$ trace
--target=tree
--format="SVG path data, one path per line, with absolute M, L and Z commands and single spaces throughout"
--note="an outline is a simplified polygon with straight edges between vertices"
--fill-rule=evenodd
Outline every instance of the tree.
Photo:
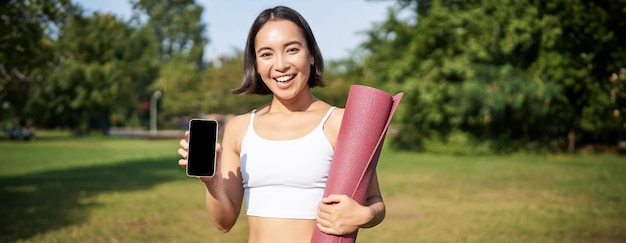
M 113 114 L 120 114 L 125 115 L 132 112 L 138 105 L 137 95 L 148 86 L 146 82 L 152 80 L 158 63 L 150 63 L 151 58 L 149 50 L 151 39 L 132 28 L 127 24 L 110 15 L 96 13 L 91 17 L 75 16 L 60 30 L 58 39 L 54 46 L 58 65 L 38 88 L 34 90 L 33 95 L 27 107 L 33 116 L 49 127 L 61 126 L 68 127 L 80 132 L 84 132 L 94 128 L 106 129 L 113 122 L 120 122 L 111 119 Z
M 140 19 L 141 14 L 145 14 L 148 18 L 146 25 L 152 32 L 159 42 L 159 49 L 161 53 L 161 59 L 164 61 L 172 60 L 176 55 L 185 56 L 187 60 L 191 61 L 197 64 L 199 68 L 203 66 L 203 53 L 204 47 L 208 40 L 204 35 L 205 26 L 201 21 L 201 16 L 203 11 L 203 7 L 195 3 L 195 0 L 131 0 L 135 14 L 135 18 Z
M 364 61 L 364 75 L 370 76 L 381 85 L 408 93 L 398 114 L 402 131 L 397 141 L 401 147 L 413 149 L 426 149 L 433 144 L 450 144 L 482 151 L 503 151 L 522 148 L 535 150 L 547 146 L 555 150 L 564 150 L 568 134 L 580 132 L 585 137 L 577 139 L 578 143 L 616 143 L 619 136 L 624 137 L 624 95 L 615 93 L 624 87 L 620 74 L 625 65 L 624 34 L 620 31 L 626 22 L 623 16 L 624 0 L 598 3 L 583 0 L 540 2 L 484 0 L 480 1 L 424 0 L 399 0 L 397 8 L 390 10 L 387 20 L 369 33 L 370 38 L 363 46 L 370 54 Z M 397 16 L 409 16 L 404 21 Z
M 560 135 L 567 133 L 568 148 L 571 152 L 577 144 L 602 144 L 615 145 L 617 141 L 626 139 L 625 115 L 626 109 L 626 93 L 617 91 L 626 88 L 624 74 L 626 66 L 626 34 L 622 32 L 626 25 L 625 15 L 626 1 L 589 1 L 579 0 L 574 2 L 568 1 L 537 2 L 535 6 L 540 16 L 551 16 L 554 20 L 554 26 L 560 30 L 559 35 L 553 41 L 554 45 L 537 49 L 539 54 L 531 67 L 532 71 L 544 75 L 546 79 L 563 86 L 565 98 L 556 103 L 551 110 L 550 116 L 557 118 L 554 122 L 565 130 L 558 130 Z M 562 114 L 561 110 L 567 110 L 570 114 Z
M 0 5 L 0 16 L 3 23 L 0 27 L 0 71 L 0 121 L 14 117 L 26 118 L 25 104 L 28 102 L 33 86 L 43 81 L 52 63 L 53 56 L 52 39 L 56 29 L 60 28 L 70 16 L 80 14 L 79 10 L 74 7 L 69 0 L 11 0 Z

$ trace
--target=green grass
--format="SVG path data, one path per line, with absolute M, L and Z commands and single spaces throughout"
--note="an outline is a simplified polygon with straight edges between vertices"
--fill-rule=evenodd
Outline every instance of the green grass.
M 372 229 L 364 229 L 359 232 L 358 242 L 626 242 L 626 156 L 580 154 L 572 155 L 460 156 L 410 153 L 385 150 L 377 169 L 387 208 L 387 216 L 382 224 Z M 233 230 L 226 234 L 215 230 L 204 210 L 204 189 L 197 179 L 188 178 L 177 164 L 177 140 L 150 140 L 97 137 L 77 138 L 55 136 L 51 138 L 39 137 L 30 142 L 0 140 L 0 242 L 246 242 L 247 223 L 243 215 Z

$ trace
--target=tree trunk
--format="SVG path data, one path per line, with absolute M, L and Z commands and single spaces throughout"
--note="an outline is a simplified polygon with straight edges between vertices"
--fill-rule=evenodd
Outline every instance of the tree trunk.
M 573 152 L 575 151 L 575 136 L 576 138 L 575 132 L 574 130 L 570 130 L 567 137 L 568 137 L 568 152 L 572 153 Z

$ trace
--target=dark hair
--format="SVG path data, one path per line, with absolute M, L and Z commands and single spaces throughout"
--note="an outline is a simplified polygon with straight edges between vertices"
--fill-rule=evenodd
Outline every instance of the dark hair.
M 311 29 L 305 19 L 296 11 L 288 7 L 282 6 L 266 9 L 260 13 L 253 23 L 249 31 L 244 54 L 243 80 L 240 87 L 230 91 L 235 94 L 259 94 L 263 95 L 272 94 L 271 90 L 263 82 L 256 69 L 256 58 L 254 42 L 257 34 L 264 24 L 272 20 L 288 20 L 296 24 L 301 30 L 305 38 L 309 52 L 313 57 L 314 63 L 311 67 L 311 73 L 308 80 L 309 87 L 324 87 L 323 72 L 324 65 L 321 53 Z

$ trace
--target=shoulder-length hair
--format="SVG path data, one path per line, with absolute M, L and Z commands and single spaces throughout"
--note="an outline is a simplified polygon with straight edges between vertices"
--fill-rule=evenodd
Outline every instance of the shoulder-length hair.
M 323 71 L 324 65 L 321 53 L 311 29 L 306 20 L 296 11 L 288 7 L 282 6 L 266 9 L 260 13 L 251 26 L 247 39 L 244 55 L 243 80 L 240 87 L 230 91 L 235 94 L 256 94 L 265 95 L 272 94 L 271 90 L 265 85 L 257 71 L 256 64 L 256 58 L 254 42 L 257 34 L 263 25 L 269 21 L 274 20 L 288 20 L 294 23 L 299 27 L 305 38 L 309 52 L 313 57 L 314 63 L 311 67 L 311 72 L 309 76 L 308 83 L 309 87 L 324 87 L 325 83 L 323 79 Z

